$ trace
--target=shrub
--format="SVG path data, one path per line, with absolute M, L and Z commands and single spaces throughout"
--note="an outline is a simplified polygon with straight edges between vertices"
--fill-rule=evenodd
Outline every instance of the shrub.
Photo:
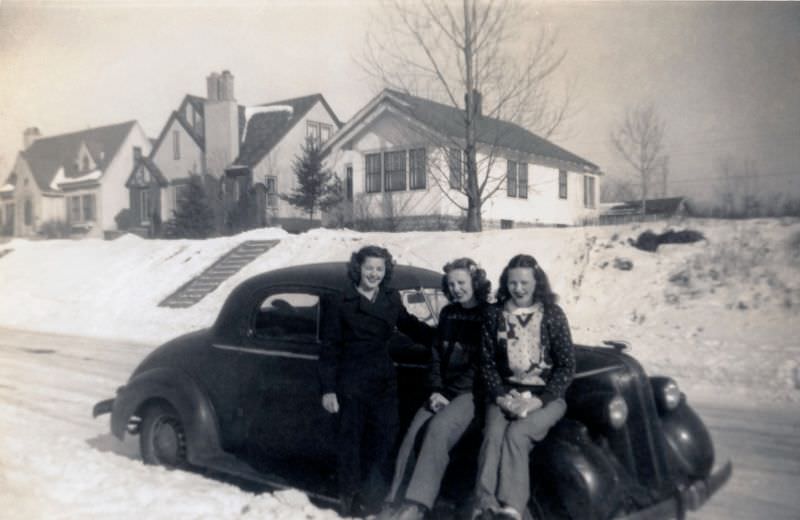
M 131 210 L 128 208 L 122 208 L 117 214 L 114 218 L 116 225 L 118 230 L 125 231 L 131 228 L 133 224 L 133 218 Z
M 39 225 L 38 233 L 48 239 L 66 238 L 70 236 L 71 232 L 70 226 L 65 221 L 57 219 L 53 219 L 45 222 L 40 226 Z

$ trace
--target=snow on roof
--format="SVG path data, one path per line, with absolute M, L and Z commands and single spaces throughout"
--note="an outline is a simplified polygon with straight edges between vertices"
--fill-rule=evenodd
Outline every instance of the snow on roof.
M 64 168 L 60 167 L 50 184 L 50 188 L 53 190 L 60 190 L 62 186 L 66 186 L 92 180 L 98 180 L 102 175 L 102 170 L 97 169 L 76 177 L 67 177 L 64 173 Z

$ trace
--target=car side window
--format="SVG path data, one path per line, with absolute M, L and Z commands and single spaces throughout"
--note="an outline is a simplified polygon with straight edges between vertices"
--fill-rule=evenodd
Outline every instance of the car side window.
M 287 291 L 268 295 L 261 303 L 255 319 L 253 330 L 255 336 L 262 339 L 298 342 L 317 342 L 319 335 L 320 302 L 317 294 L 299 291 Z
M 448 302 L 444 294 L 441 290 L 435 289 L 424 288 L 422 289 L 405 289 L 400 291 L 401 298 L 405 307 L 408 312 L 429 325 L 434 326 L 438 325 L 438 319 L 440 311 Z

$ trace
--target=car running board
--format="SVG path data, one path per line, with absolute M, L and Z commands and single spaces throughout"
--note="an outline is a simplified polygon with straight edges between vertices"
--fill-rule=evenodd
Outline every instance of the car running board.
M 259 472 L 251 466 L 233 455 L 227 454 L 221 454 L 210 458 L 206 458 L 192 461 L 192 465 L 200 466 L 206 469 L 228 475 L 254 483 L 265 485 L 275 490 L 294 489 L 301 491 L 313 499 L 336 506 L 339 501 L 333 497 L 318 493 L 289 484 L 283 479 L 275 475 Z

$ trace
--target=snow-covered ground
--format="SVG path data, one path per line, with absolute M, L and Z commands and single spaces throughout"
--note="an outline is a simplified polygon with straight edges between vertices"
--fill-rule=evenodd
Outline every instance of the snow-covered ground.
M 14 239 L 0 248 L 0 328 L 74 335 L 74 339 L 43 347 L 35 336 L 0 330 L 0 518 L 334 518 L 332 511 L 316 509 L 299 491 L 255 495 L 201 476 L 146 467 L 136 460 L 136 447 L 117 442 L 109 437 L 107 420 L 92 420 L 88 415 L 93 402 L 110 395 L 151 348 L 175 335 L 211 324 L 228 293 L 246 277 L 271 269 L 308 262 L 347 259 L 352 251 L 370 242 L 388 247 L 399 262 L 436 269 L 457 256 L 472 256 L 496 279 L 506 261 L 519 251 L 534 254 L 548 273 L 566 311 L 577 342 L 596 342 L 606 338 L 626 339 L 648 372 L 672 375 L 693 400 L 795 406 L 800 400 L 800 322 L 800 222 L 793 220 L 716 221 L 688 220 L 672 226 L 700 230 L 708 240 L 692 244 L 661 246 L 656 253 L 641 252 L 626 243 L 644 230 L 664 231 L 664 225 L 504 230 L 479 233 L 363 233 L 321 230 L 293 236 L 272 228 L 206 241 L 150 241 L 127 235 L 113 241 L 30 241 Z M 277 238 L 281 242 L 190 309 L 159 308 L 156 304 L 243 240 Z M 617 259 L 631 260 L 632 270 L 616 269 Z

